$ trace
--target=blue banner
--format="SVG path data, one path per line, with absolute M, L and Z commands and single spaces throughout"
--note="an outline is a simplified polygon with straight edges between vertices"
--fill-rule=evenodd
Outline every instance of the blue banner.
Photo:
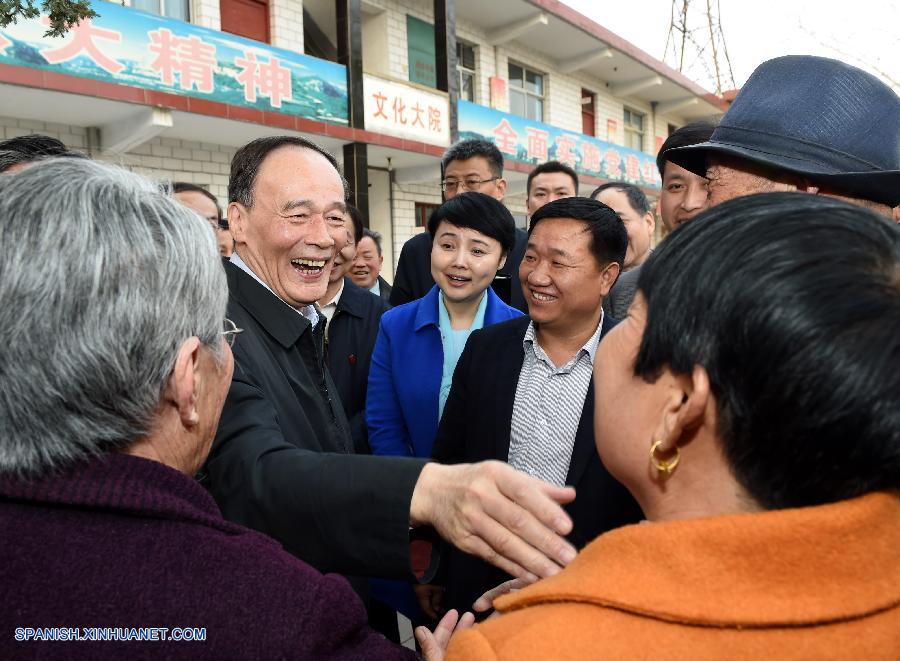
M 101 15 L 92 20 L 84 20 L 61 38 L 44 37 L 49 23 L 46 17 L 18 22 L 0 30 L 0 63 L 45 70 L 81 77 L 275 112 L 344 125 L 348 125 L 348 103 L 345 66 L 277 48 L 237 36 L 142 12 L 110 2 L 95 2 L 92 7 Z
M 550 160 L 557 160 L 571 166 L 579 173 L 605 179 L 629 182 L 645 188 L 661 188 L 661 182 L 654 157 L 642 152 L 630 149 L 575 132 L 568 131 L 465 101 L 460 101 L 458 111 L 459 139 L 478 138 L 494 142 L 506 159 L 531 165 L 535 165 Z

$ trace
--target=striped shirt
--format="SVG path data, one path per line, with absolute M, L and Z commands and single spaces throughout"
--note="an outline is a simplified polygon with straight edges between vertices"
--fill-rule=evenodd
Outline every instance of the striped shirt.
M 523 340 L 524 358 L 515 395 L 508 460 L 509 464 L 520 471 L 560 486 L 565 485 L 575 439 L 592 375 L 594 361 L 603 323 L 603 312 L 595 332 L 573 358 L 561 367 L 557 368 L 538 343 L 533 322 L 529 324 Z

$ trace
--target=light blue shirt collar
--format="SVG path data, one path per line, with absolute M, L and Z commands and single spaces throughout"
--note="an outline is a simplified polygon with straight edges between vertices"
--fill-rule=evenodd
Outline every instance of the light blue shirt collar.
M 230 262 L 248 274 L 289 307 L 306 318 L 314 326 L 319 322 L 319 314 L 314 305 L 310 304 L 303 308 L 299 309 L 287 303 L 282 299 L 254 272 L 250 268 L 241 258 L 235 250 L 229 258 Z
M 438 305 L 439 328 L 442 342 L 443 354 L 442 376 L 439 390 L 438 419 L 442 416 L 444 408 L 451 389 L 453 376 L 458 361 L 471 332 L 483 328 L 488 296 L 486 290 L 483 295 L 472 324 L 469 329 L 453 330 L 445 304 L 443 293 L 439 292 Z

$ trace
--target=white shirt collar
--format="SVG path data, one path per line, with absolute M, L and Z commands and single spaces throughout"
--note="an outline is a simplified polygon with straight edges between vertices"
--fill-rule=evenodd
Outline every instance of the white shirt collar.
M 320 307 L 325 307 L 332 306 L 336 307 L 339 303 L 343 290 L 345 286 L 345 282 L 342 277 L 340 287 L 333 299 Z
M 593 334 L 575 355 L 571 362 L 584 353 L 588 355 L 592 365 L 594 362 L 601 335 L 605 313 L 601 307 L 601 313 L 599 322 L 597 328 Z M 541 347 L 537 340 L 535 323 L 531 321 L 526 329 L 526 333 L 523 339 L 523 349 L 527 351 L 531 347 L 533 351 L 535 345 Z M 541 351 L 543 354 L 543 347 Z

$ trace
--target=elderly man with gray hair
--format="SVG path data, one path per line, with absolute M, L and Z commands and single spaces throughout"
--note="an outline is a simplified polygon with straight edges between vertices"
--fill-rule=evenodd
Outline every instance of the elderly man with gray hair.
M 224 318 L 228 292 L 213 233 L 199 216 L 159 192 L 151 182 L 115 167 L 85 160 L 55 159 L 0 178 L 0 241 L 5 247 L 0 273 L 0 585 L 1 659 L 42 656 L 109 658 L 405 658 L 414 655 L 367 629 L 364 608 L 343 578 L 321 575 L 265 536 L 224 520 L 212 497 L 192 478 L 208 455 L 234 368 L 230 345 L 239 330 Z

